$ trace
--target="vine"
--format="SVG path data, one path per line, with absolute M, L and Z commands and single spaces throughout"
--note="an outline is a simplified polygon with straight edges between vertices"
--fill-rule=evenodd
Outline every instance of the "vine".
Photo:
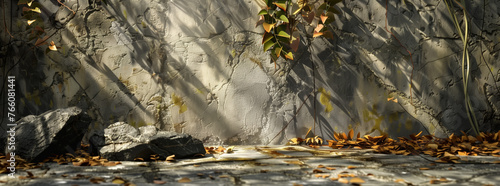
M 300 43 L 300 32 L 298 28 L 299 23 L 300 24 L 314 27 L 312 35 L 313 38 L 321 36 L 333 39 L 333 33 L 328 29 L 327 25 L 331 23 L 335 20 L 334 15 L 341 13 L 333 7 L 343 0 L 325 0 L 316 8 L 317 1 L 313 2 L 309 2 L 309 0 L 261 0 L 266 4 L 258 14 L 260 18 L 256 25 L 261 25 L 265 31 L 262 42 L 264 51 L 269 51 L 271 58 L 275 64 L 276 68 L 276 61 L 281 57 L 285 59 L 291 60 L 295 59 L 293 53 L 296 52 Z
M 446 5 L 455 27 L 463 43 L 462 64 L 462 73 L 464 88 L 464 97 L 466 111 L 469 121 L 473 131 L 478 135 L 480 135 L 478 122 L 473 109 L 469 95 L 468 88 L 469 79 L 470 71 L 470 60 L 468 48 L 469 35 L 468 22 L 468 14 L 466 10 L 466 6 L 465 1 L 459 0 L 445 0 Z M 464 29 L 463 32 L 456 13 L 453 12 L 454 8 L 454 3 L 455 3 L 462 8 L 463 16 Z

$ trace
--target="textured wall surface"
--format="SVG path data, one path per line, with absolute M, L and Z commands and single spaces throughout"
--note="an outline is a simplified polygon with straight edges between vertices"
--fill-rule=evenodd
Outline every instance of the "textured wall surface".
M 385 29 L 386 2 L 382 0 L 345 0 L 336 8 L 341 11 L 332 26 L 335 40 L 317 38 L 310 40 L 303 36 L 294 61 L 279 61 L 276 67 L 262 50 L 261 44 L 263 29 L 255 26 L 260 8 L 256 0 L 146 0 L 66 1 L 76 14 L 54 1 L 40 0 L 45 21 L 45 31 L 61 49 L 45 53 L 45 45 L 34 50 L 24 42 L 9 38 L 2 28 L 2 47 L 3 70 L 17 64 L 10 73 L 18 76 L 18 115 L 39 114 L 52 109 L 76 106 L 86 109 L 95 120 L 90 131 L 97 131 L 116 121 L 123 121 L 135 126 L 154 125 L 163 130 L 187 133 L 209 144 L 246 144 L 283 143 L 289 138 L 303 137 L 317 115 L 316 134 L 331 139 L 334 131 L 345 132 L 352 128 L 357 132 L 375 135 L 386 133 L 394 137 L 423 131 L 441 136 L 470 128 L 465 109 L 461 68 L 462 44 L 444 2 L 431 0 L 390 1 L 388 5 L 388 27 L 412 54 L 413 66 L 408 53 Z M 499 1 L 468 1 L 468 12 L 471 17 L 470 28 L 471 79 L 469 89 L 472 104 L 482 130 L 499 130 L 500 102 L 498 85 L 500 69 L 498 53 L 500 48 Z M 20 10 L 18 5 L 5 3 L 14 18 L 5 20 L 12 33 L 20 33 L 26 24 L 16 18 Z M 300 110 L 296 112 L 302 103 L 314 89 L 316 94 L 316 110 L 312 95 Z M 270 141 L 290 120 L 290 124 L 275 140 Z M 413 87 L 409 85 L 413 70 Z

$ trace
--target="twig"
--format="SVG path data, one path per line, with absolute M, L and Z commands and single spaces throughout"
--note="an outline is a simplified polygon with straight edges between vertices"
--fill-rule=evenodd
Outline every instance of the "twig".
M 76 14 L 76 12 L 74 11 L 66 5 L 64 4 L 59 0 L 57 0 L 58 2 L 59 3 L 63 6 L 69 10 L 73 12 L 73 14 Z

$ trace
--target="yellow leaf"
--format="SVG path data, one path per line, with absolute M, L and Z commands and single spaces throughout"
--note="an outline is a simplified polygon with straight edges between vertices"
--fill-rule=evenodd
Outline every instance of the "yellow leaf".
M 37 20 L 29 20 L 28 19 L 27 24 L 30 25 Z
M 285 57 L 288 59 L 293 60 L 294 58 L 292 52 L 289 52 L 285 54 Z
M 35 9 L 31 9 L 31 11 L 39 13 L 41 13 L 41 10 L 37 7 L 33 8 Z
M 57 51 L 57 47 L 55 45 L 53 41 L 51 41 L 50 46 L 48 48 L 53 51 Z
M 126 182 L 121 178 L 116 178 L 112 180 L 112 183 L 115 184 L 123 184 Z
M 27 5 L 30 6 L 32 5 L 33 1 L 32 0 L 28 2 Z
M 274 29 L 275 23 L 274 24 L 264 23 L 263 22 L 263 27 L 265 30 L 265 31 L 269 33 L 270 32 L 273 27 Z

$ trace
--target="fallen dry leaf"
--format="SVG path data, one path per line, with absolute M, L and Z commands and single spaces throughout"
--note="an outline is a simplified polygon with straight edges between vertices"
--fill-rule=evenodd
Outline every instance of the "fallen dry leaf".
M 166 160 L 166 161 L 171 162 L 177 161 L 175 159 L 175 155 L 171 155 L 167 157 Z
M 355 177 L 351 179 L 350 182 L 350 183 L 355 184 L 359 184 L 364 183 L 366 182 L 362 179 L 357 177 Z
M 313 172 L 314 173 L 324 173 L 324 171 L 318 169 L 314 169 Z
M 120 177 L 117 177 L 113 179 L 112 182 L 114 184 L 124 184 L 125 182 L 125 180 L 124 179 Z
M 182 178 L 177 181 L 180 183 L 188 183 L 192 181 L 188 178 L 186 177 L 185 177 Z
M 165 184 L 166 182 L 167 181 L 157 180 L 153 180 L 153 183 L 156 184 Z
M 340 178 L 339 177 L 338 182 L 346 184 L 350 183 L 349 182 L 349 180 L 345 178 Z
M 106 181 L 105 180 L 105 179 L 101 177 L 94 177 L 89 180 L 91 183 L 98 184 Z

